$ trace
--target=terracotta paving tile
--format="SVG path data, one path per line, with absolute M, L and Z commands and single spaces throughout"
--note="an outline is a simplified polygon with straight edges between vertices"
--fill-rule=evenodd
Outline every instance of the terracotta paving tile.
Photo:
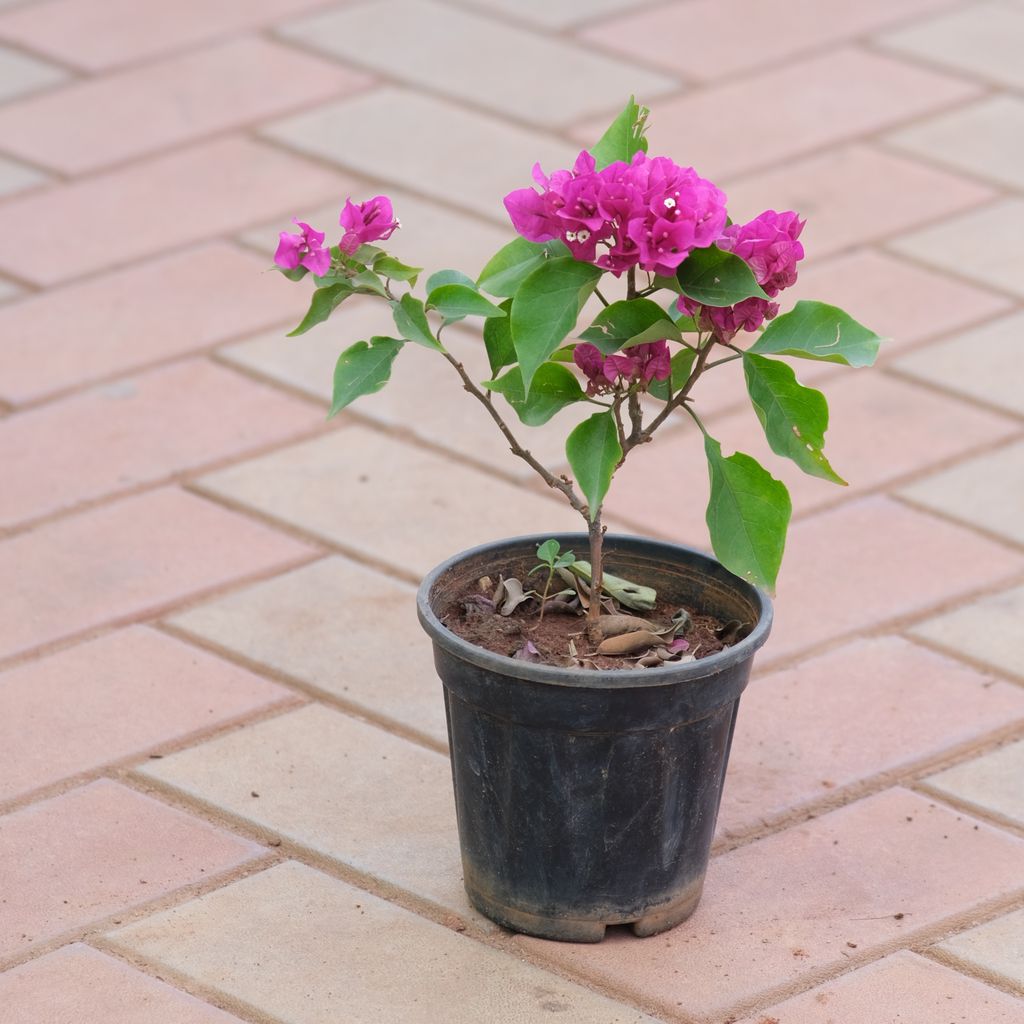
M 827 396 L 831 423 L 825 437 L 825 452 L 836 472 L 850 483 L 845 488 L 803 473 L 790 461 L 772 453 L 749 400 L 738 411 L 714 420 L 710 429 L 729 451 L 740 450 L 754 457 L 789 488 L 795 514 L 800 515 L 842 501 L 933 464 L 1017 435 L 1022 427 L 1017 422 L 952 400 L 882 374 L 848 371 L 824 381 L 809 381 Z M 695 430 L 686 427 L 635 453 L 616 477 L 608 504 L 609 511 L 659 531 L 691 538 L 701 535 L 709 491 L 705 455 Z M 653 496 L 644 484 L 652 478 L 662 481 Z M 740 399 L 744 399 L 745 386 L 741 378 L 735 381 Z M 802 364 L 794 366 L 799 378 L 806 378 Z M 699 411 L 704 407 L 698 396 L 694 406 Z
M 627 10 L 643 5 L 644 0 L 558 0 L 557 4 L 547 0 L 468 0 L 481 10 L 506 14 L 517 19 L 552 28 L 565 27 L 578 23 L 585 23 L 590 19 L 602 17 L 621 10 Z
M 0 999 L 8 1024 L 34 1024 L 45 1021 L 49 1024 L 134 1024 L 240 1024 L 238 1018 L 199 1000 L 131 967 L 126 963 L 81 944 L 72 944 L 36 960 L 30 961 L 0 975 Z
M 776 1005 L 738 1024 L 758 1024 L 772 1019 L 782 1024 L 823 1024 L 880 1020 L 877 1013 L 897 1013 L 899 1024 L 936 1024 L 947 1021 L 965 1024 L 975 1021 L 987 1024 L 1021 1024 L 1024 1020 L 1024 1004 L 1006 994 L 908 951 L 902 951 Z
M 371 186 L 353 186 L 353 199 L 366 198 L 383 191 L 391 198 L 402 227 L 385 244 L 387 251 L 413 266 L 425 265 L 424 283 L 429 274 L 444 268 L 457 268 L 475 278 L 491 256 L 512 239 L 514 232 L 509 222 L 499 227 L 477 216 L 455 211 L 386 185 Z M 339 200 L 309 211 L 300 210 L 296 217 L 332 235 L 342 233 L 338 227 L 339 211 L 345 199 L 343 194 Z M 278 243 L 279 232 L 293 227 L 288 219 L 279 218 L 264 226 L 245 232 L 240 238 L 247 243 L 272 254 Z M 379 173 L 386 173 L 387 167 L 381 167 Z
M 380 0 L 371 7 L 352 5 L 289 23 L 279 34 L 346 61 L 397 77 L 415 87 L 438 91 L 458 101 L 470 94 L 476 104 L 538 124 L 554 126 L 582 117 L 620 109 L 630 91 L 650 98 L 679 89 L 678 79 L 650 70 L 648 61 L 632 65 L 582 46 L 428 0 Z M 550 79 L 547 75 L 522 75 L 521 62 L 525 52 L 538 67 L 558 68 L 557 102 L 552 102 Z M 386 34 L 378 31 L 381 23 L 390 26 Z
M 262 445 L 291 438 L 320 424 L 322 411 L 204 360 L 189 360 L 131 378 L 123 378 L 60 401 L 14 415 L 0 424 L 0 457 L 8 484 L 0 495 L 0 527 L 72 507 L 80 502 L 156 481 L 195 466 L 238 455 Z M 40 446 L 48 452 L 44 463 L 39 461 Z
M 415 344 L 406 346 L 394 365 L 390 382 L 381 392 L 366 396 L 350 407 L 354 415 L 383 425 L 411 431 L 416 436 L 511 475 L 533 480 L 535 472 L 524 462 L 510 455 L 508 444 L 480 403 L 467 395 L 455 370 L 439 355 Z M 383 303 L 370 301 L 359 304 L 354 301 L 335 314 L 330 325 L 295 339 L 285 338 L 281 329 L 229 347 L 221 352 L 227 360 L 293 386 L 329 404 L 332 395 L 334 366 L 341 351 L 355 341 L 393 330 L 390 311 Z M 512 409 L 498 399 L 517 439 L 548 467 L 564 464 L 565 439 L 572 427 L 588 413 L 584 410 L 570 408 L 539 428 L 520 425 Z M 481 382 L 491 377 L 482 338 L 461 330 L 445 334 L 445 344 L 462 360 L 475 381 Z
M 367 87 L 368 77 L 263 39 L 243 37 L 157 63 L 76 83 L 58 91 L 0 108 L 0 134 L 8 151 L 42 165 L 75 175 L 263 118 L 278 116 L 294 108 Z
M 580 529 L 583 521 L 566 503 L 528 491 L 358 426 L 205 476 L 200 483 L 202 488 L 300 527 L 343 547 L 419 576 L 459 550 L 488 540 L 534 532 L 549 533 Z
M 133 627 L 0 673 L 0 799 L 9 799 L 84 771 L 88 771 L 293 697 L 291 692 L 238 667 L 146 628 Z
M 788 4 L 786 19 L 777 18 L 760 0 L 693 0 L 689 3 L 657 6 L 647 11 L 632 12 L 583 31 L 583 38 L 614 51 L 704 81 L 727 78 L 810 51 L 946 6 L 945 0 L 902 0 L 898 3 L 874 0 L 850 5 L 842 0 L 797 0 Z M 700 39 L 700 46 L 689 45 L 689 41 Z
M 1024 497 L 1024 441 L 975 458 L 901 488 L 899 493 L 917 503 L 996 533 L 1024 545 L 1024 522 L 1020 514 Z
M 1024 587 L 1018 587 L 979 600 L 918 624 L 909 631 L 912 635 L 939 646 L 955 655 L 962 654 L 1006 674 L 1024 678 L 1024 634 L 1019 627 L 1024 618 Z
M 0 817 L 0 865 L 5 883 L 0 902 L 0 956 L 19 954 L 38 944 L 122 910 L 126 910 L 255 858 L 264 849 L 106 779 Z
M 1024 251 L 1018 243 L 1024 231 L 1024 200 L 1013 197 L 958 216 L 890 241 L 887 247 L 898 254 L 908 256 L 935 267 L 962 275 L 983 285 L 995 286 L 1024 297 Z
M 7 47 L 0 45 L 0 102 L 6 102 L 34 92 L 38 90 L 58 85 L 68 80 L 69 76 L 67 72 L 56 66 Z
M 1024 12 L 1005 3 L 976 3 L 880 36 L 881 44 L 896 52 L 922 58 L 931 63 L 972 74 L 1000 85 L 1019 88 L 1024 85 L 1024 74 L 1019 57 L 1020 40 L 1024 35 Z
M 10 195 L 45 183 L 49 179 L 42 172 L 5 157 L 0 157 L 0 197 Z
M 463 886 L 450 767 L 446 757 L 316 703 L 142 766 L 141 775 L 164 782 L 226 811 L 285 836 L 390 885 L 396 886 L 474 920 Z M 440 683 L 436 683 L 436 701 L 443 703 Z
M 17 42 L 87 70 L 100 70 L 120 64 L 141 62 L 162 54 L 233 34 L 318 6 L 316 0 L 178 0 L 155 11 L 133 0 L 52 0 L 28 4 L 6 13 L 0 19 L 0 37 Z
M 1024 876 L 1024 842 L 983 824 L 978 825 L 903 789 L 892 789 L 712 860 L 702 904 L 691 920 L 655 940 L 640 940 L 622 931 L 593 946 L 519 939 L 531 952 L 569 970 L 613 986 L 627 998 L 644 999 L 662 1013 L 721 1017 L 725 1011 L 762 998 L 819 970 L 848 966 L 852 941 L 859 957 L 870 957 L 984 901 L 1020 890 Z
M 116 264 L 126 264 L 173 246 L 183 245 L 225 232 L 236 231 L 270 215 L 324 200 L 345 190 L 344 180 L 328 171 L 260 144 L 236 138 L 216 141 L 10 201 L 0 206 L 0 237 L 15 238 L 20 236 L 73 237 L 76 245 L 62 248 L 59 260 L 50 247 L 8 246 L 0 252 L 0 267 L 40 285 L 54 284 Z M 125 226 L 123 230 L 111 232 L 111 223 Z
M 887 143 L 911 154 L 922 156 L 952 168 L 1017 189 L 1024 189 L 1024 101 L 1008 95 L 999 95 L 961 109 L 913 125 L 887 137 Z
M 1024 718 L 1024 690 L 1009 683 L 998 682 L 960 664 L 895 637 L 858 641 L 788 669 L 753 679 L 742 700 L 719 821 L 721 834 L 738 834 L 881 773 L 901 770 Z
M 0 578 L 14 583 L 0 591 L 0 656 L 9 656 L 106 623 L 152 613 L 171 602 L 250 574 L 295 563 L 313 553 L 311 548 L 255 522 L 179 490 L 168 488 L 130 497 L 48 525 L 5 541 L 0 547 Z
M 783 167 L 724 184 L 733 218 L 746 221 L 766 209 L 797 210 L 808 221 L 801 238 L 810 259 L 820 258 L 971 207 L 992 197 L 993 193 L 984 186 L 868 146 L 858 145 L 834 149 L 799 161 L 788 161 Z M 866 296 L 870 290 L 865 284 L 862 293 Z
M 895 365 L 902 372 L 952 391 L 966 395 L 1020 416 L 1024 414 L 1024 367 L 1019 357 L 1021 336 L 1024 332 L 1024 312 L 1019 312 L 969 331 L 956 333 L 946 340 L 932 344 L 899 360 Z
M 508 218 L 500 200 L 510 190 L 530 184 L 532 165 L 539 160 L 547 169 L 571 166 L 579 150 L 551 137 L 406 90 L 387 87 L 269 125 L 262 133 L 295 149 L 331 160 L 356 172 L 424 192 L 508 224 Z M 351 139 L 359 139 L 359 147 L 352 147 Z M 480 153 L 487 153 L 486 161 L 479 160 Z
M 57 391 L 188 352 L 301 316 L 308 300 L 279 275 L 266 273 L 267 261 L 229 245 L 216 242 L 85 281 L 66 285 L 6 306 L 0 312 L 0 396 L 16 404 L 40 398 Z M 67 331 L 68 322 L 76 323 L 76 331 Z M 39 360 L 39 352 L 47 352 L 47 360 Z
M 430 642 L 416 620 L 414 588 L 339 557 L 332 557 L 231 593 L 170 618 L 171 625 L 341 699 L 370 714 L 382 716 L 445 744 L 447 737 L 441 687 L 435 673 Z
M 849 48 L 793 62 L 784 67 L 659 103 L 650 131 L 651 152 L 685 154 L 701 174 L 717 179 L 791 158 L 816 147 L 833 144 L 919 116 L 978 93 L 977 87 L 958 79 L 912 66 L 906 62 Z M 772 118 L 750 119 L 751 96 L 771 96 Z M 572 134 L 576 139 L 588 143 L 599 136 L 605 125 L 595 119 Z M 733 128 L 742 122 L 742 132 Z
M 119 946 L 235 998 L 289 1024 L 332 1024 L 337 1021 L 467 1024 L 533 1022 L 559 1013 L 575 1024 L 656 1024 L 652 1018 L 501 952 L 485 946 L 302 865 L 289 861 L 112 934 L 113 941 Z
M 1024 788 L 1021 783 L 1024 778 L 1024 739 L 977 758 L 952 767 L 926 780 L 929 787 L 939 793 L 954 797 L 982 810 L 991 812 L 1011 821 L 1020 826 L 1024 826 Z
M 1024 911 L 1017 911 L 955 936 L 939 945 L 939 949 L 1013 986 L 1019 991 L 1024 989 Z M 1019 1016 L 1011 1018 L 1014 1022 L 1024 1019 L 1024 1002 L 1018 1000 L 1014 1003 Z

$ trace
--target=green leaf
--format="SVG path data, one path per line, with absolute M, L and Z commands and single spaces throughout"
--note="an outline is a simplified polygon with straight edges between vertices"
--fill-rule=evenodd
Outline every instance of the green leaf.
M 668 290 L 676 294 L 680 294 L 680 287 L 677 279 L 674 275 L 670 277 L 659 275 L 654 276 L 653 284 L 656 288 Z
M 496 375 L 502 369 L 517 362 L 517 358 L 512 339 L 510 320 L 512 299 L 505 299 L 499 307 L 506 312 L 506 317 L 492 317 L 484 321 L 483 336 L 492 375 Z
M 382 248 L 368 244 L 363 244 L 358 247 L 354 253 L 350 256 L 341 252 L 340 247 L 332 247 L 330 251 L 335 258 L 340 258 L 350 263 L 353 262 L 362 264 L 366 266 L 372 265 L 376 259 L 384 254 L 384 250 Z
M 393 257 L 385 254 L 379 257 L 374 261 L 373 268 L 376 273 L 382 276 L 393 280 L 409 282 L 413 288 L 423 268 L 410 266 L 405 264 Z
M 595 413 L 575 428 L 569 435 L 566 442 L 566 455 L 572 470 L 588 504 L 591 522 L 596 519 L 616 468 L 622 456 L 622 450 L 618 439 L 615 421 L 611 412 Z
M 387 292 L 383 282 L 377 273 L 371 270 L 364 270 L 351 278 L 350 282 L 355 288 L 359 292 L 377 295 L 381 297 L 388 298 Z
M 303 334 L 320 323 L 324 322 L 339 305 L 355 291 L 349 282 L 343 281 L 325 287 L 316 289 L 313 293 L 309 308 L 305 316 L 296 328 L 289 332 L 287 336 L 291 337 Z
M 750 456 L 737 452 L 727 458 L 723 457 L 719 442 L 705 434 L 705 449 L 710 473 L 711 493 L 706 516 L 714 552 L 723 565 L 735 574 L 773 591 L 784 551 L 786 532 L 791 513 L 791 504 L 787 488 Z
M 742 357 L 749 396 L 774 453 L 792 459 L 805 473 L 845 485 L 845 481 L 835 473 L 822 451 L 829 417 L 826 399 L 821 392 L 804 386 L 797 381 L 794 371 L 785 363 L 747 352 Z
M 372 338 L 369 344 L 364 341 L 357 342 L 341 354 L 335 367 L 333 397 L 329 417 L 333 416 L 359 397 L 379 391 L 389 381 L 392 363 L 404 344 L 402 340 L 380 336 Z
M 446 319 L 460 319 L 468 315 L 475 315 L 485 317 L 506 317 L 505 311 L 490 301 L 474 289 L 462 284 L 453 283 L 434 288 L 428 295 L 428 306 L 436 309 Z
M 799 301 L 793 310 L 773 320 L 748 352 L 786 355 L 831 362 L 857 367 L 870 366 L 875 360 L 882 339 L 837 307 L 818 302 Z
M 424 309 L 424 303 L 407 292 L 399 301 L 391 303 L 394 321 L 399 332 L 403 338 L 437 351 L 444 351 L 443 347 L 435 337 L 432 331 Z
M 672 394 L 676 393 L 688 380 L 697 354 L 693 349 L 683 348 L 676 352 L 671 359 L 671 374 L 669 379 L 664 381 L 652 380 L 647 391 L 653 396 L 663 401 L 668 401 Z
M 553 564 L 559 553 L 560 549 L 560 545 L 556 539 L 549 539 L 537 547 L 537 557 L 542 561 L 550 565 Z
M 625 341 L 621 349 L 626 350 L 634 346 L 664 340 L 681 341 L 682 337 L 681 333 L 676 325 L 666 318 L 657 322 Z
M 517 237 L 495 254 L 482 270 L 477 281 L 478 287 L 497 297 L 508 297 L 513 296 L 523 280 L 547 258 L 545 244 L 531 242 L 521 237 Z
M 295 282 L 300 280 L 309 273 L 308 269 L 303 266 L 298 266 L 288 269 L 275 266 L 274 269 L 291 281 Z
M 551 419 L 555 414 L 568 405 L 584 400 L 585 395 L 576 376 L 562 364 L 548 362 L 541 365 L 535 373 L 532 386 L 528 397 L 524 394 L 521 372 L 518 367 L 514 367 L 497 380 L 483 382 L 482 387 L 502 394 L 513 408 L 522 422 L 529 426 L 539 426 Z
M 478 287 L 473 280 L 459 270 L 445 269 L 436 272 L 429 277 L 426 284 L 426 290 L 428 294 L 442 286 L 450 284 L 459 284 L 464 285 L 475 291 Z
M 767 299 L 767 295 L 758 284 L 749 266 L 742 259 L 713 245 L 705 248 L 693 250 L 679 266 L 676 275 L 682 294 L 705 305 L 716 307 L 730 306 L 751 297 Z
M 628 345 L 665 338 L 677 340 L 681 337 L 679 330 L 670 321 L 665 311 L 657 303 L 645 298 L 616 301 L 605 308 L 596 316 L 591 326 L 580 334 L 581 340 L 594 344 L 604 355 L 608 355 Z M 647 336 L 650 329 L 660 324 L 666 333 L 658 333 L 662 328 L 657 329 L 654 336 Z
M 601 138 L 590 150 L 599 170 L 618 160 L 629 164 L 635 154 L 640 151 L 647 152 L 648 144 L 644 135 L 649 109 L 636 104 L 635 97 L 631 97 L 624 109 L 612 123 Z
M 603 273 L 594 265 L 576 261 L 571 256 L 551 259 L 535 269 L 522 283 L 513 300 L 510 317 L 512 338 L 523 377 L 524 388 L 529 392 L 533 376 L 539 366 L 561 346 L 562 342 L 575 325 L 582 307 Z

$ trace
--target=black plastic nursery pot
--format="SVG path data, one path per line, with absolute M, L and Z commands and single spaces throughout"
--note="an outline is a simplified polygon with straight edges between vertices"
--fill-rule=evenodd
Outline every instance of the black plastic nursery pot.
M 563 941 L 600 942 L 608 925 L 629 924 L 638 936 L 656 935 L 688 918 L 701 897 L 741 693 L 747 685 L 754 654 L 769 635 L 773 613 L 768 597 L 703 553 L 671 543 L 610 535 L 605 538 L 605 570 L 656 589 L 659 595 L 722 619 L 754 624 L 751 633 L 728 649 L 697 661 L 654 668 L 602 671 L 553 667 L 516 660 L 470 644 L 442 625 L 441 617 L 483 576 L 509 575 L 509 565 L 535 562 L 536 547 L 549 536 L 523 537 L 476 547 L 441 564 L 424 579 L 417 596 L 420 621 L 433 641 L 436 667 L 444 687 L 456 807 L 466 890 L 473 905 L 491 919 L 517 932 Z M 561 547 L 587 558 L 587 536 L 582 534 L 556 535 Z

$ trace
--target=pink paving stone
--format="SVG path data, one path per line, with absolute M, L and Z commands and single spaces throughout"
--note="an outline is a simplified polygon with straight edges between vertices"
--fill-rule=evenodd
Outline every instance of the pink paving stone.
M 293 439 L 320 425 L 325 417 L 320 407 L 290 397 L 207 360 L 189 360 L 130 378 L 122 378 L 59 401 L 13 415 L 0 423 L 0 464 L 4 464 L 5 486 L 0 492 L 0 527 L 70 508 L 84 501 L 163 479 L 187 469 L 244 453 L 269 443 Z M 47 452 L 45 460 L 39 460 L 40 449 Z
M 86 281 L 25 298 L 0 308 L 0 397 L 16 404 L 34 400 L 64 389 L 219 343 L 297 317 L 309 300 L 278 274 L 266 273 L 270 261 L 221 242 L 214 242 Z
M 267 527 L 180 490 L 167 488 L 128 498 L 47 525 L 0 543 L 0 624 L 0 658 L 105 624 L 156 613 L 187 597 L 276 568 L 288 568 L 312 556 L 313 549 Z
M 808 222 L 801 237 L 809 259 L 818 259 L 855 245 L 888 237 L 901 230 L 976 206 L 995 194 L 985 186 L 930 167 L 862 145 L 852 145 L 796 161 L 787 161 L 782 167 L 724 182 L 733 219 L 747 220 L 766 209 L 796 209 Z
M 33 804 L 0 818 L 0 875 L 5 881 L 0 900 L 0 957 L 22 953 L 33 946 L 204 879 L 247 862 L 265 851 L 262 847 L 211 826 L 202 821 L 109 780 L 103 779 L 49 800 Z
M 803 473 L 791 461 L 773 453 L 746 395 L 741 368 L 730 374 L 743 408 L 710 421 L 710 430 L 728 452 L 740 450 L 756 458 L 789 488 L 795 516 L 838 503 L 905 475 L 1015 435 L 1021 428 L 1015 420 L 969 406 L 882 374 L 847 369 L 821 382 L 815 374 L 808 382 L 804 362 L 792 360 L 797 376 L 825 393 L 831 414 L 824 450 L 836 472 L 850 483 L 846 488 Z M 694 538 L 702 533 L 709 490 L 705 454 L 695 431 L 687 426 L 633 454 L 613 484 L 608 510 L 659 532 Z M 701 412 L 705 406 L 696 388 L 695 408 Z M 656 489 L 644 486 L 651 478 L 660 481 Z
M 226 138 L 72 183 L 53 187 L 5 203 L 0 209 L 0 267 L 22 278 L 41 285 L 54 284 L 114 265 L 127 264 L 160 251 L 239 229 L 281 213 L 346 193 L 346 181 L 339 175 L 265 145 L 238 138 Z M 29 237 L 75 240 L 73 245 L 27 246 L 14 240 Z
M 686 4 L 663 5 L 646 12 L 633 12 L 582 32 L 584 39 L 642 61 L 657 63 L 674 72 L 705 81 L 729 77 L 868 32 L 948 4 L 946 0 L 901 0 L 897 4 L 882 0 L 865 0 L 854 5 L 843 0 L 789 0 L 784 18 L 779 18 L 779 10 L 761 0 L 692 0 Z M 688 40 L 700 40 L 700 46 L 688 45 Z
M 93 170 L 159 149 L 195 139 L 369 86 L 370 78 L 341 66 L 262 39 L 243 37 L 157 63 L 147 64 L 126 71 L 78 82 L 56 92 L 0 107 L 0 135 L 8 152 L 71 175 Z
M 237 666 L 147 628 L 136 626 L 0 673 L 0 800 L 11 799 L 65 778 L 126 758 L 294 697 L 290 691 Z
M 743 695 L 719 820 L 719 832 L 726 836 L 742 834 L 880 774 L 900 771 L 1024 719 L 1024 689 L 994 679 L 898 637 L 857 641 L 788 669 L 755 678 Z
M 86 70 L 100 70 L 114 65 L 144 61 L 158 55 L 237 33 L 321 5 L 319 0 L 176 0 L 157 9 L 134 0 L 53 0 L 49 2 L 27 4 L 0 17 L 0 38 L 22 43 L 36 51 L 48 54 Z
M 785 1024 L 880 1024 L 891 1020 L 902 1024 L 1024 1024 L 1024 1002 L 909 951 L 899 952 L 744 1019 L 738 1024 L 765 1024 L 769 1021 Z
M 239 1019 L 91 947 L 76 943 L 0 974 L 0 995 L 4 1024 L 163 1024 L 241 1024 Z
M 918 68 L 905 62 L 853 49 L 839 49 L 824 55 L 789 63 L 784 67 L 659 103 L 649 135 L 652 153 L 673 154 L 695 166 L 701 174 L 717 178 L 768 165 L 827 144 L 832 144 L 889 126 L 978 94 L 978 87 L 951 76 Z M 605 129 L 606 123 L 593 121 L 572 133 L 580 142 L 589 143 Z M 765 97 L 772 116 L 751 117 L 753 96 Z
M 712 860 L 702 903 L 692 919 L 660 937 L 640 940 L 621 930 L 593 946 L 518 939 L 529 951 L 579 975 L 596 980 L 667 1015 L 713 1016 L 716 1023 L 727 1010 L 736 1014 L 818 971 L 849 967 L 851 959 L 872 957 L 915 939 L 915 935 L 988 900 L 1013 895 L 1024 883 L 1024 840 L 945 809 L 903 789 L 892 789 Z M 856 1019 L 842 1018 L 834 1024 L 853 1024 Z

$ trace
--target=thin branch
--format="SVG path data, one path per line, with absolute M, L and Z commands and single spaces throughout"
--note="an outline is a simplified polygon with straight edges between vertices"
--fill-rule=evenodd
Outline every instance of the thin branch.
M 623 449 L 627 452 L 638 444 L 643 434 L 643 412 L 639 392 L 635 390 L 630 390 L 628 408 L 631 427 L 631 432 Z
M 608 307 L 610 304 L 600 291 L 600 290 L 595 287 L 594 292 L 598 299 L 602 302 L 603 306 Z
M 715 341 L 709 340 L 699 352 L 691 374 L 679 392 L 668 401 L 664 408 L 642 433 L 640 442 L 646 442 L 669 416 L 684 403 L 696 382 L 704 371 L 710 354 L 715 345 Z
M 625 455 L 628 450 L 628 445 L 621 413 L 621 409 L 624 398 L 622 395 L 616 395 L 611 406 L 611 410 L 615 421 L 618 439 L 620 447 L 623 451 L 623 455 L 620 459 L 620 464 Z
M 743 352 L 738 353 L 706 364 L 705 371 L 710 369 L 733 361 L 742 358 Z

